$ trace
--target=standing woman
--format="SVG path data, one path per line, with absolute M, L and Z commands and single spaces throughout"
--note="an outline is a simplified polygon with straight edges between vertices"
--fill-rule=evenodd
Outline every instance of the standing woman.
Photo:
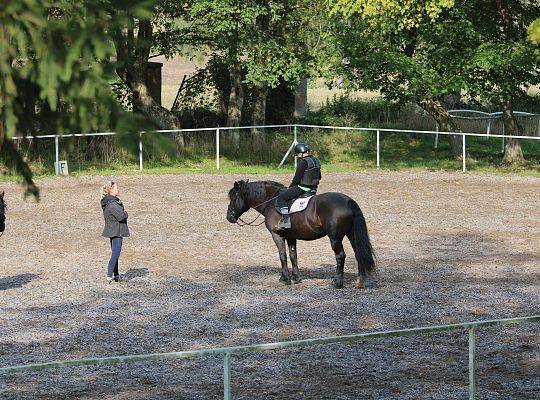
M 125 210 L 121 200 L 118 198 L 119 190 L 118 186 L 114 181 L 110 181 L 102 187 L 101 200 L 101 204 L 105 221 L 105 225 L 102 236 L 110 238 L 112 254 L 108 264 L 107 280 L 109 284 L 114 279 L 115 283 L 119 281 L 118 261 L 121 251 L 123 237 L 129 237 L 129 230 L 127 224 L 128 214 Z

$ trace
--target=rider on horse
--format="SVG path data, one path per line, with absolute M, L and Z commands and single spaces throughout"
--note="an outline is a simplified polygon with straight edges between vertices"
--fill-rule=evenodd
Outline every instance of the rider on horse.
M 315 194 L 321 177 L 321 164 L 319 160 L 310 154 L 310 149 L 308 145 L 304 143 L 298 143 L 294 149 L 295 154 L 299 159 L 294 177 L 288 189 L 281 192 L 278 196 L 276 202 L 282 217 L 277 226 L 278 230 L 291 229 L 291 224 L 287 201 L 294 199 L 308 192 Z

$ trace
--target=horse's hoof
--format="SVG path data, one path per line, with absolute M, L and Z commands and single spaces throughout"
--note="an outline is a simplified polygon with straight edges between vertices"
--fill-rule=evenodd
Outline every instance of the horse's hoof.
M 280 281 L 284 283 L 286 285 L 291 285 L 291 280 L 290 278 L 286 278 L 286 277 L 282 275 L 279 280 Z
M 363 280 L 357 280 L 356 283 L 356 288 L 360 289 L 365 288 L 365 284 Z
M 296 284 L 300 284 L 302 281 L 302 279 L 298 277 L 299 278 L 293 278 L 294 283 Z
M 333 278 L 333 283 L 335 288 L 338 289 L 343 288 L 343 284 L 342 280 L 340 283 L 336 278 Z

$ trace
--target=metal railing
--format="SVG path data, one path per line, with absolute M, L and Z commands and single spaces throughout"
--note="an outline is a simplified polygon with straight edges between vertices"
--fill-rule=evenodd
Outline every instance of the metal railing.
M 490 136 L 492 122 L 496 120 L 502 120 L 503 112 L 494 112 L 490 113 L 478 110 L 466 109 L 452 109 L 447 111 L 452 118 L 462 120 L 479 121 L 483 120 L 487 121 L 485 136 Z M 517 117 L 538 118 L 537 135 L 535 136 L 540 136 L 540 114 L 518 111 L 513 111 L 513 114 Z M 438 134 L 435 134 L 434 148 L 438 148 Z M 501 147 L 501 152 L 504 152 L 505 138 L 502 136 Z M 505 125 L 502 123 L 502 135 L 505 135 Z M 476 114 L 476 116 L 467 116 L 461 114 Z M 437 122 L 437 130 L 439 129 L 439 125 Z
M 216 169 L 220 170 L 220 135 L 221 131 L 252 129 L 279 128 L 293 128 L 293 141 L 279 165 L 281 167 L 298 142 L 298 128 L 308 128 L 342 130 L 370 132 L 376 134 L 376 167 L 380 169 L 380 155 L 381 151 L 380 140 L 381 133 L 386 132 L 412 134 L 420 134 L 443 135 L 462 136 L 462 170 L 465 172 L 467 168 L 466 163 L 466 137 L 508 138 L 530 140 L 540 140 L 540 137 L 534 136 L 519 136 L 492 134 L 485 134 L 462 132 L 447 132 L 441 131 L 401 129 L 379 128 L 348 127 L 338 126 L 324 126 L 304 124 L 291 124 L 287 125 L 261 125 L 253 126 L 198 128 L 186 129 L 157 130 L 152 132 L 159 133 L 175 133 L 202 132 L 215 131 L 215 136 L 216 152 L 215 156 L 216 160 Z M 13 137 L 12 140 L 22 140 L 55 138 L 55 163 L 56 167 L 55 172 L 59 175 L 59 138 L 70 137 L 97 136 L 106 136 L 115 135 L 115 132 L 107 132 L 103 133 L 69 134 Z M 148 132 L 140 132 L 138 149 L 139 155 L 139 170 L 143 172 L 143 146 L 142 135 Z
M 73 360 L 57 361 L 0 368 L 0 375 L 11 374 L 28 371 L 35 371 L 72 366 L 105 365 L 125 362 L 148 361 L 180 359 L 214 355 L 223 355 L 223 377 L 224 399 L 228 400 L 232 399 L 231 377 L 231 358 L 233 354 L 274 350 L 278 350 L 295 347 L 330 344 L 363 341 L 380 338 L 395 337 L 434 333 L 464 329 L 468 329 L 468 355 L 469 399 L 476 399 L 476 333 L 478 328 L 507 324 L 540 322 L 540 315 L 525 317 L 468 322 L 464 323 L 405 329 L 348 335 L 297 340 L 244 346 L 163 353 L 78 359 Z
M 401 129 L 379 128 L 344 127 L 336 126 L 322 126 L 298 124 L 294 127 L 326 129 L 343 130 L 351 130 L 375 132 L 376 134 L 376 164 L 377 168 L 380 168 L 380 136 L 381 132 L 385 132 L 415 134 L 425 134 L 457 136 L 462 136 L 462 169 L 464 173 L 466 170 L 466 137 L 479 137 L 502 138 L 524 139 L 535 140 L 540 140 L 540 137 L 530 136 L 517 136 L 492 134 L 488 135 L 484 134 L 461 132 L 446 132 L 442 131 L 420 130 Z

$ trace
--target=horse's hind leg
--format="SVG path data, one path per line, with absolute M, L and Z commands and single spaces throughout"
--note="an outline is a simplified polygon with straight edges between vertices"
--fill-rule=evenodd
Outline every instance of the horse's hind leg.
M 292 266 L 292 280 L 293 280 L 295 284 L 297 284 L 301 283 L 301 279 L 298 267 L 297 256 L 297 246 L 296 248 L 297 240 L 295 239 L 287 239 L 287 243 L 289 248 L 289 255 L 291 260 Z
M 343 236 L 336 238 L 330 238 L 332 248 L 335 254 L 336 260 L 336 275 L 334 279 L 334 283 L 336 288 L 342 288 L 344 279 L 344 266 L 346 255 L 344 251 L 342 242 Z
M 278 249 L 282 270 L 280 281 L 283 281 L 287 285 L 291 285 L 291 279 L 289 271 L 287 264 L 287 255 L 285 245 L 285 239 L 282 237 L 272 232 L 272 237 Z

